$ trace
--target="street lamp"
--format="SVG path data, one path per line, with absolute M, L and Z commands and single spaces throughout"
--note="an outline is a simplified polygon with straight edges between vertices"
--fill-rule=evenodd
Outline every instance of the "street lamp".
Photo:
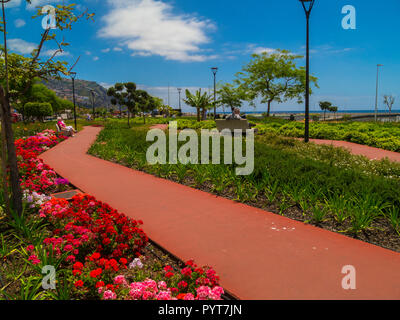
M 304 139 L 307 144 L 309 141 L 309 118 L 310 118 L 309 114 L 310 92 L 310 88 L 309 79 L 310 81 L 309 73 L 310 69 L 309 62 L 309 20 L 311 12 L 315 2 L 315 0 L 298 0 L 301 2 L 304 9 L 306 15 L 307 27 L 306 53 L 306 81 L 305 104 L 305 134 Z
M 381 64 L 377 64 L 377 70 L 376 87 L 376 93 L 375 110 L 375 122 L 377 121 L 378 105 L 378 92 L 379 76 L 379 67 L 380 67 L 384 66 Z
M 95 110 L 94 99 L 95 91 L 92 89 L 90 89 L 91 94 L 92 98 L 92 106 L 93 120 L 95 120 Z
M 214 121 L 216 118 L 216 76 L 218 69 L 217 67 L 215 67 L 211 68 L 211 69 L 214 76 Z
M 178 116 L 182 116 L 181 101 L 181 93 L 182 89 L 181 88 L 177 88 L 179 97 L 179 109 L 180 115 Z
M 76 77 L 76 72 L 70 72 L 70 75 L 72 80 L 73 96 L 74 112 L 74 121 L 75 129 L 77 132 L 77 123 L 76 110 L 75 93 L 75 86 L 74 82 Z

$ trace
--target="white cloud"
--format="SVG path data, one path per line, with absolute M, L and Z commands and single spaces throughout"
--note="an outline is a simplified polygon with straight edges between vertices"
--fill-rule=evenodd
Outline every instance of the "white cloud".
M 52 1 L 46 0 L 32 0 L 30 4 L 28 3 L 27 2 L 26 9 L 29 10 L 36 10 L 37 8 L 38 7 L 46 5 L 53 5 L 53 4 L 62 2 L 62 0 L 50 0 Z
M 12 8 L 19 7 L 21 4 L 21 0 L 11 0 L 10 2 L 6 3 L 5 4 L 5 8 Z
M 259 54 L 261 54 L 265 52 L 268 53 L 274 53 L 275 51 L 275 49 L 262 47 L 255 47 L 253 48 L 252 49 L 252 53 Z
M 106 53 L 110 52 L 110 48 L 105 48 L 107 49 L 102 49 L 101 52 Z
M 113 86 L 114 85 L 106 82 L 99 82 L 100 85 L 106 89 L 107 89 Z
M 123 51 L 123 49 L 119 47 L 115 47 L 114 49 L 113 47 L 113 51 L 119 52 Z
M 93 56 L 93 61 L 95 61 L 99 60 L 99 57 L 95 56 L 94 58 Z
M 26 22 L 22 19 L 16 19 L 14 22 L 14 24 L 16 28 L 20 28 L 26 25 Z
M 169 4 L 160 1 L 152 0 L 107 0 L 112 8 L 109 13 L 103 17 L 104 26 L 99 32 L 99 37 L 122 40 L 123 46 L 128 48 L 133 51 L 133 54 L 146 55 L 144 54 L 161 56 L 169 60 L 188 61 L 204 61 L 213 57 L 202 54 L 200 46 L 211 42 L 205 31 L 216 28 L 210 20 L 196 18 L 192 15 L 178 15 L 173 13 L 173 7 Z
M 51 49 L 47 50 L 43 52 L 43 56 L 47 56 L 50 57 L 58 50 L 54 49 Z M 70 53 L 66 51 L 61 51 L 63 52 L 58 52 L 56 56 L 57 57 L 65 56 L 69 56 L 70 54 Z
M 28 42 L 24 40 L 15 38 L 17 39 L 9 39 L 7 43 L 10 50 L 18 53 L 26 55 L 32 53 L 33 50 L 37 48 L 37 45 L 33 43 Z
M 8 46 L 10 50 L 23 55 L 27 55 L 31 54 L 33 50 L 37 49 L 37 44 L 28 42 L 22 39 L 21 39 L 15 38 L 17 39 L 9 39 L 8 42 Z M 57 49 L 47 49 L 49 50 L 44 50 L 41 52 L 41 56 L 45 56 L 49 57 L 53 55 L 56 50 Z M 71 54 L 70 53 L 66 51 L 62 51 L 62 52 L 57 53 L 57 57 L 64 56 L 68 56 Z
M 90 51 L 86 50 L 85 53 L 87 55 L 91 55 L 92 53 Z

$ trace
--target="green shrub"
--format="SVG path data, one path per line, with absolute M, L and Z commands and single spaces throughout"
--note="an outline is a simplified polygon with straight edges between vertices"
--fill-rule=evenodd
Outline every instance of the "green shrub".
M 53 110 L 51 104 L 49 103 L 29 102 L 25 104 L 24 108 L 25 116 L 29 118 L 36 118 L 42 121 L 43 121 L 44 117 L 53 115 Z

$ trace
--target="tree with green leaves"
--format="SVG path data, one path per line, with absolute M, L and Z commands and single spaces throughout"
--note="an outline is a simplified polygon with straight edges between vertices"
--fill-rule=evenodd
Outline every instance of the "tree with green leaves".
M 187 88 L 186 90 L 186 99 L 184 99 L 184 102 L 188 105 L 192 107 L 196 108 L 197 116 L 197 121 L 199 122 L 201 121 L 200 117 L 202 114 L 202 119 L 203 121 L 206 117 L 206 111 L 211 108 L 213 107 L 212 100 L 212 96 L 207 94 L 205 91 L 202 95 L 201 89 L 197 90 L 195 94 L 192 94 Z
M 320 101 L 319 104 L 321 110 L 324 111 L 324 122 L 326 119 L 326 111 L 330 111 L 331 106 L 332 108 L 332 103 L 328 101 Z
M 38 119 L 38 120 L 43 122 L 45 117 L 47 116 L 51 116 L 53 113 L 52 105 L 50 103 L 46 102 L 29 102 L 24 105 L 25 116 L 28 118 Z
M 107 95 L 112 97 L 111 102 L 114 106 L 118 105 L 120 108 L 120 114 L 122 114 L 122 107 L 126 107 L 128 111 L 128 127 L 130 127 L 130 113 L 132 113 L 134 117 L 138 110 L 137 107 L 137 103 L 139 99 L 138 91 L 135 83 L 131 82 L 125 83 L 117 83 L 112 87 L 107 90 Z
M 154 97 L 153 97 L 145 91 L 143 90 L 138 90 L 137 93 L 137 104 L 136 109 L 142 112 L 144 123 L 146 123 L 146 121 L 145 114 L 154 110 L 157 109 L 159 101 L 156 101 Z
M 298 67 L 295 61 L 304 57 L 302 56 L 293 54 L 286 50 L 276 50 L 272 53 L 266 52 L 252 55 L 252 60 L 243 68 L 242 72 L 238 72 L 236 82 L 240 85 L 247 94 L 252 105 L 257 97 L 261 98 L 261 103 L 267 103 L 267 116 L 269 116 L 272 102 L 282 103 L 289 100 L 296 99 L 298 103 L 303 103 L 306 81 L 306 71 L 304 67 Z M 310 75 L 310 83 L 318 87 L 316 77 Z
M 235 108 L 240 108 L 242 105 L 244 101 L 248 99 L 244 90 L 243 87 L 239 86 L 233 86 L 235 85 L 228 83 L 226 83 L 221 85 L 220 84 L 219 88 L 217 92 L 219 99 L 216 103 L 223 106 L 228 106 L 231 110 L 233 112 Z
M 63 52 L 65 47 L 70 45 L 63 40 L 57 41 L 55 29 L 62 31 L 71 29 L 74 23 L 84 16 L 88 19 L 92 18 L 94 14 L 88 14 L 86 11 L 78 16 L 74 14 L 76 4 L 62 5 L 57 5 L 55 9 L 55 21 L 56 29 L 48 27 L 44 29 L 39 42 L 30 57 L 21 57 L 15 54 L 9 54 L 7 43 L 7 25 L 5 5 L 16 0 L 0 0 L 2 12 L 1 27 L 0 31 L 3 35 L 3 45 L 0 49 L 0 111 L 2 136 L 2 169 L 9 168 L 11 193 L 11 201 L 13 208 L 18 214 L 22 214 L 22 195 L 18 170 L 16 152 L 14 142 L 14 133 L 12 128 L 11 111 L 11 103 L 19 100 L 31 87 L 36 79 L 60 78 L 60 74 L 69 75 L 74 65 L 69 70 L 67 67 L 67 62 L 56 60 L 57 55 Z M 50 41 L 54 42 L 57 46 L 51 56 L 43 60 L 41 55 L 44 45 Z M 8 186 L 6 177 L 3 176 L 3 190 L 6 199 L 7 213 L 10 213 Z M 38 8 L 37 14 L 33 17 L 43 17 L 42 8 Z M 31 0 L 26 0 L 27 3 L 31 3 Z M 7 172 L 2 170 L 3 174 Z

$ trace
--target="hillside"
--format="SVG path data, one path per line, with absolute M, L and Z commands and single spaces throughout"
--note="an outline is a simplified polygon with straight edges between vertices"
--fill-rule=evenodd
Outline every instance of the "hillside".
M 92 81 L 81 80 L 75 79 L 75 96 L 76 102 L 78 106 L 83 107 L 91 108 L 92 104 L 91 89 L 95 92 L 94 98 L 94 103 L 96 108 L 103 107 L 108 107 L 111 105 L 110 101 L 111 99 L 106 95 L 107 90 L 96 82 Z M 66 98 L 71 101 L 73 101 L 72 92 L 72 80 L 64 78 L 60 80 L 52 79 L 47 82 L 43 82 L 47 87 L 55 92 L 61 98 Z

